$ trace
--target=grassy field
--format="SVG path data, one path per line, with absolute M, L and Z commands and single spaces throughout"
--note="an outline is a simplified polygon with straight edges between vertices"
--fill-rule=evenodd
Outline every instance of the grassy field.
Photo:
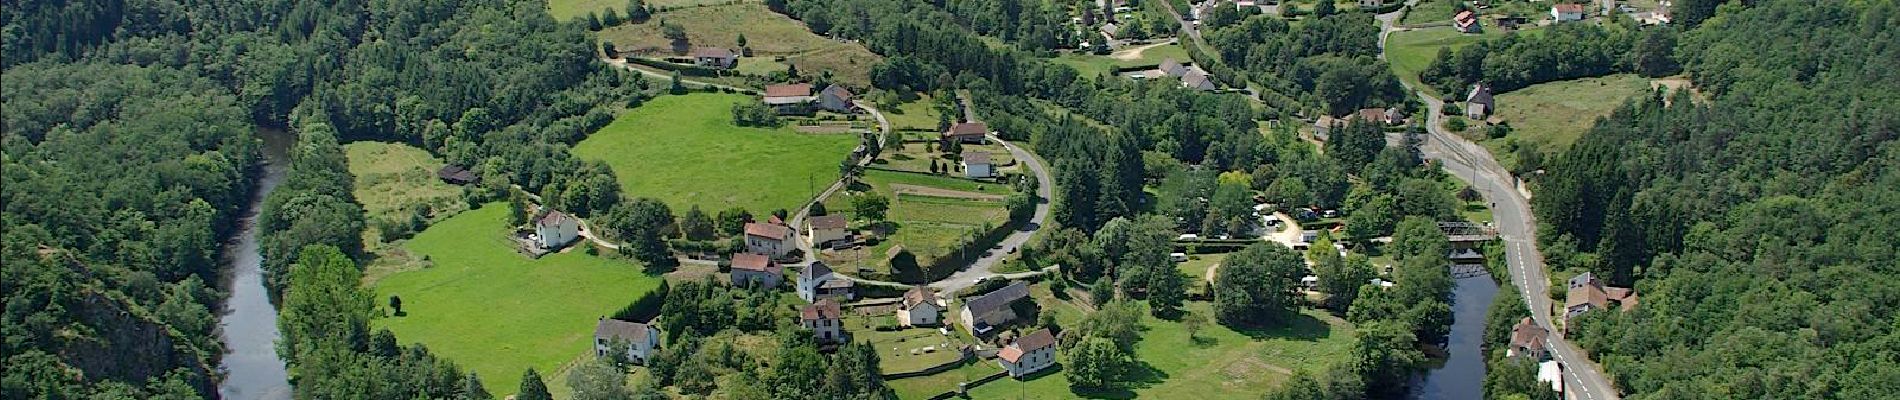
M 882 59 L 859 44 L 843 42 L 819 36 L 806 29 L 803 23 L 772 12 L 759 3 L 684 8 L 657 13 L 647 23 L 616 26 L 599 32 L 600 39 L 614 43 L 619 50 L 671 56 L 674 50 L 672 41 L 665 37 L 659 22 L 680 26 L 686 32 L 688 47 L 707 46 L 738 49 L 738 37 L 743 34 L 755 57 L 742 60 L 739 71 L 753 73 L 766 73 L 783 69 L 779 64 L 788 63 L 797 67 L 802 74 L 817 74 L 830 69 L 839 80 L 860 87 L 868 85 L 868 69 Z M 770 64 L 755 66 L 746 65 L 761 60 Z M 783 63 L 772 61 L 772 57 L 785 56 Z
M 939 114 L 935 106 L 935 100 L 926 94 L 920 94 L 918 100 L 902 103 L 896 110 L 882 110 L 895 130 L 916 130 L 937 132 Z
M 1202 254 L 1190 255 L 1189 261 L 1177 263 L 1178 270 L 1192 278 L 1206 281 L 1207 271 L 1213 266 L 1221 263 L 1230 254 L 1224 253 L 1219 254 Z
M 624 18 L 627 14 L 627 8 L 628 1 L 622 0 L 548 0 L 549 11 L 552 16 L 558 20 L 564 20 L 576 17 L 585 17 L 589 12 L 604 13 L 606 9 L 612 8 Z M 644 0 L 648 6 L 658 8 L 677 8 L 726 3 L 733 0 Z M 757 2 L 748 0 L 747 2 Z
M 1537 84 L 1497 96 L 1497 116 L 1510 124 L 1515 131 L 1506 138 L 1480 141 L 1508 167 L 1514 165 L 1516 156 L 1507 141 L 1515 141 L 1517 146 L 1530 146 L 1546 154 L 1561 152 L 1577 141 L 1594 123 L 1597 118 L 1606 116 L 1628 99 L 1648 93 L 1651 80 L 1632 74 L 1620 74 L 1607 76 Z
M 1002 201 L 993 201 L 908 195 L 899 196 L 892 185 L 909 185 L 987 195 L 1006 196 L 1012 192 L 1007 185 L 980 183 L 962 179 L 873 169 L 867 170 L 861 181 L 864 186 L 891 200 L 886 220 L 896 229 L 887 239 L 865 249 L 822 254 L 823 259 L 848 271 L 864 268 L 892 274 L 885 262 L 885 253 L 893 246 L 900 245 L 917 256 L 920 265 L 929 265 L 933 260 L 946 256 L 963 236 L 982 229 L 985 224 L 1000 226 L 1007 222 L 1007 212 Z M 827 209 L 850 215 L 850 200 L 854 194 L 831 196 L 826 203 Z
M 396 216 L 401 211 L 415 204 L 428 205 L 438 213 L 452 213 L 465 208 L 459 187 L 441 182 L 434 174 L 444 163 L 424 150 L 403 143 L 355 142 L 345 145 L 349 169 L 354 178 L 354 194 L 364 207 L 367 217 L 373 219 Z
M 1280 385 L 1297 369 L 1318 372 L 1347 357 L 1352 339 L 1350 324 L 1322 312 L 1308 310 L 1290 327 L 1274 330 L 1241 332 L 1216 324 L 1206 325 L 1193 340 L 1189 338 L 1184 327 L 1176 322 L 1149 318 L 1145 320 L 1146 329 L 1135 348 L 1141 371 L 1135 373 L 1129 388 L 1102 392 L 1073 392 L 1062 372 L 1047 374 L 1025 381 L 999 380 L 971 390 L 969 397 L 983 399 L 1111 398 L 1202 399 L 1254 399 Z M 1205 302 L 1189 302 L 1188 309 L 1203 315 L 1211 315 L 1211 305 Z
M 739 127 L 731 123 L 729 111 L 731 105 L 750 100 L 749 96 L 729 94 L 695 94 L 683 96 L 662 96 L 621 114 L 616 120 L 578 144 L 572 151 L 581 158 L 604 161 L 614 169 L 626 195 L 661 199 L 680 212 L 695 204 L 710 212 L 740 206 L 760 216 L 778 208 L 796 208 L 838 178 L 838 164 L 858 141 L 855 134 L 812 135 L 795 133 L 790 127 L 770 128 Z
M 1388 37 L 1387 58 L 1396 74 L 1401 80 L 1430 92 L 1436 92 L 1431 87 L 1419 85 L 1418 74 L 1434 60 L 1441 48 L 1448 47 L 1454 50 L 1478 41 L 1491 33 L 1480 35 L 1469 35 L 1461 33 L 1450 27 L 1436 27 L 1406 31 L 1394 32 Z
M 1454 5 L 1456 0 L 1423 0 L 1406 13 L 1398 23 L 1402 25 L 1413 25 L 1431 23 L 1449 24 L 1454 14 Z
M 401 296 L 406 315 L 385 317 L 373 321 L 374 327 L 391 329 L 404 343 L 424 343 L 433 352 L 458 363 L 464 368 L 481 374 L 490 390 L 502 395 L 513 391 L 526 367 L 549 372 L 589 351 L 593 327 L 598 317 L 612 314 L 659 284 L 660 278 L 643 275 L 636 264 L 590 256 L 578 251 L 549 255 L 535 261 L 515 252 L 506 238 L 505 204 L 493 203 L 479 209 L 468 211 L 434 225 L 407 243 L 407 248 L 428 258 L 432 267 L 390 275 L 373 286 L 380 305 L 387 296 Z
M 942 335 L 934 328 L 918 328 L 893 331 L 878 331 L 871 328 L 876 320 L 893 320 L 891 315 L 881 315 L 873 317 L 852 316 L 845 321 L 847 331 L 851 332 L 853 341 L 872 344 L 880 356 L 880 370 L 885 373 L 916 371 L 956 360 L 961 357 L 957 349 L 965 344 L 959 337 Z M 935 348 L 933 352 L 912 354 L 912 350 L 927 347 Z
M 1158 46 L 1138 45 L 1129 47 L 1107 56 L 1079 53 L 1065 53 L 1053 59 L 1057 63 L 1071 66 L 1083 75 L 1092 77 L 1112 71 L 1116 68 L 1158 64 L 1169 58 L 1185 63 L 1191 61 L 1185 48 L 1177 44 L 1163 44 Z
M 443 163 L 428 152 L 402 143 L 356 142 L 345 145 L 349 169 L 354 178 L 354 195 L 363 205 L 370 223 L 363 236 L 365 248 L 374 256 L 365 265 L 364 283 L 369 284 L 392 273 L 419 268 L 423 265 L 420 258 L 401 246 L 400 241 L 387 241 L 374 221 L 409 217 L 405 210 L 414 205 L 428 206 L 435 218 L 456 214 L 467 207 L 460 198 L 461 188 L 441 182 L 434 173 Z

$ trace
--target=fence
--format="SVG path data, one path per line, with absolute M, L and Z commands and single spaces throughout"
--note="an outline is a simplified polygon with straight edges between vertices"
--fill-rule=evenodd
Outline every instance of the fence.
M 975 381 L 964 384 L 961 388 L 933 396 L 928 399 L 932 400 L 944 400 L 957 397 L 961 395 L 970 388 L 974 388 L 1007 376 L 1007 371 L 999 371 L 991 375 L 979 379 Z

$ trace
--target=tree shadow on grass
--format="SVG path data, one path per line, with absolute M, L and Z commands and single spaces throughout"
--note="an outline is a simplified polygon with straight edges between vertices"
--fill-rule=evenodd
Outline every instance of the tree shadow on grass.
M 1286 317 L 1284 322 L 1277 324 L 1267 324 L 1247 326 L 1228 326 L 1233 330 L 1250 338 L 1258 340 L 1271 338 L 1310 341 L 1316 341 L 1330 337 L 1332 333 L 1328 324 L 1318 318 L 1302 313 L 1294 313 Z
M 1169 374 L 1154 367 L 1146 361 L 1137 361 L 1137 363 L 1121 376 L 1116 385 L 1102 388 L 1088 388 L 1071 386 L 1071 393 L 1083 398 L 1096 399 L 1132 399 L 1137 397 L 1134 389 L 1148 388 L 1167 380 Z

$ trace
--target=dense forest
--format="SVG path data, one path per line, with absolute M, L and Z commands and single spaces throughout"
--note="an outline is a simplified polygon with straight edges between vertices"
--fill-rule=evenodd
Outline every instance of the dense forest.
M 1900 56 L 1900 10 L 1893 2 L 1822 2 L 1770 1 L 1727 7 L 1682 36 L 1675 54 L 1704 97 L 1681 93 L 1633 100 L 1599 123 L 1572 148 L 1550 162 L 1533 204 L 1544 226 L 1546 254 L 1555 265 L 1594 272 L 1616 284 L 1634 284 L 1643 297 L 1639 309 L 1626 313 L 1593 313 L 1574 323 L 1571 335 L 1600 359 L 1624 389 L 1640 399 L 1759 398 L 1859 399 L 1888 397 L 1900 389 L 1900 318 L 1900 281 L 1895 280 L 1900 252 L 1900 135 L 1900 71 L 1890 67 Z
M 1675 28 L 1664 26 L 1639 28 L 1635 22 L 1624 19 L 1606 25 L 1586 24 L 1560 24 L 1546 28 L 1535 34 L 1509 33 L 1502 37 L 1478 42 L 1455 50 L 1441 48 L 1435 59 L 1420 74 L 1420 80 L 1441 92 L 1462 96 L 1472 84 L 1483 83 L 1499 93 L 1520 89 L 1534 84 L 1618 73 L 1636 73 L 1650 77 L 1668 76 L 1680 72 L 1680 66 L 1673 55 L 1679 36 Z
M 1327 115 L 1340 116 L 1365 107 L 1391 107 L 1417 109 L 1406 101 L 1409 97 L 1384 60 L 1380 59 L 1379 25 L 1369 13 L 1319 15 L 1295 22 L 1275 16 L 1251 14 L 1243 18 L 1212 18 L 1206 22 L 1207 40 L 1218 53 L 1219 67 L 1209 69 L 1218 76 L 1236 76 L 1235 81 L 1256 83 L 1263 91 L 1259 96 L 1268 104 L 1294 111 L 1316 109 Z
M 301 398 L 383 398 L 450 397 L 469 391 L 471 378 L 419 347 L 399 348 L 387 332 L 369 333 L 367 305 L 347 300 L 365 296 L 356 285 L 364 222 L 338 142 L 369 139 L 403 141 L 429 149 L 456 163 L 473 166 L 489 185 L 468 191 L 472 204 L 500 198 L 510 183 L 541 194 L 559 207 L 590 216 L 620 205 L 619 189 L 605 167 L 586 165 L 567 153 L 566 146 L 612 119 L 607 107 L 638 104 L 645 82 L 595 63 L 592 40 L 579 24 L 554 22 L 540 1 L 331 2 L 234 0 L 203 2 L 11 2 L 4 17 L 4 229 L 6 370 L 3 397 L 211 398 L 215 365 L 223 350 L 215 337 L 219 247 L 248 199 L 260 154 L 254 129 L 280 126 L 298 134 L 287 182 L 266 200 L 260 222 L 269 283 L 284 305 L 284 348 Z M 321 264 L 334 271 L 305 271 Z

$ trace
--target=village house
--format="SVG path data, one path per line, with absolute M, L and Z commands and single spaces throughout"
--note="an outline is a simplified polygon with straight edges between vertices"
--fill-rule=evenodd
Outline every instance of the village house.
M 661 332 L 656 323 L 643 324 L 602 317 L 598 320 L 594 337 L 594 349 L 597 357 L 607 357 L 618 352 L 624 352 L 627 360 L 642 364 L 659 348 Z
M 1536 324 L 1532 318 L 1526 317 L 1513 327 L 1510 342 L 1510 346 L 1507 350 L 1507 357 L 1525 357 L 1535 361 L 1540 361 L 1549 358 L 1549 351 L 1545 344 L 1548 336 L 1548 331 Z
M 463 166 L 450 164 L 445 166 L 438 170 L 437 177 L 445 183 L 456 185 L 465 185 L 479 182 L 479 177 L 471 170 L 464 168 Z
M 818 107 L 824 110 L 839 113 L 853 113 L 857 111 L 857 107 L 853 102 L 854 94 L 841 85 L 835 84 L 830 84 L 818 94 Z
M 807 230 L 804 238 L 811 247 L 824 247 L 838 241 L 843 241 L 848 239 L 846 230 L 848 221 L 843 214 L 829 214 L 831 215 L 815 216 L 807 219 Z
M 1207 91 L 1211 91 L 1219 88 L 1212 79 L 1210 75 L 1198 67 L 1191 66 L 1186 74 L 1181 77 L 1181 85 L 1186 88 Z
M 1375 108 L 1367 108 L 1357 111 L 1355 115 L 1363 121 L 1371 122 L 1375 122 L 1387 125 L 1396 125 L 1403 124 L 1404 120 L 1402 113 L 1399 113 L 1397 109 Z
M 991 162 L 989 153 L 980 151 L 966 151 L 961 154 L 961 164 L 966 178 L 977 179 L 989 178 L 994 176 L 993 166 Z
M 1458 12 L 1453 19 L 1454 26 L 1460 33 L 1479 33 L 1481 29 L 1477 16 L 1471 11 L 1467 10 Z
M 1185 76 L 1187 72 L 1187 65 L 1183 64 L 1172 58 L 1167 58 L 1157 68 L 1156 70 L 1167 76 L 1180 77 Z
M 721 70 L 735 68 L 738 61 L 737 55 L 730 49 L 710 47 L 699 47 L 692 49 L 690 55 L 694 61 L 695 65 Z
M 791 229 L 781 224 L 771 223 L 761 223 L 751 222 L 744 225 L 745 241 L 748 252 L 767 255 L 773 258 L 782 257 L 794 247 L 789 245 L 788 241 L 794 236 Z
M 941 315 L 947 306 L 943 299 L 939 297 L 934 289 L 927 286 L 919 285 L 905 292 L 897 309 L 896 314 L 899 324 L 909 327 L 937 325 L 941 323 Z
M 999 365 L 1003 367 L 1012 378 L 1020 378 L 1051 366 L 1055 363 L 1056 339 L 1048 329 L 1040 329 L 1018 339 L 998 352 Z
M 951 141 L 957 141 L 961 143 L 972 144 L 980 144 L 984 142 L 985 136 L 991 132 L 987 124 L 980 122 L 963 122 L 954 124 L 941 134 L 941 140 L 946 142 Z
M 813 336 L 820 343 L 836 343 L 845 341 L 842 325 L 842 313 L 840 304 L 834 300 L 827 298 L 801 308 L 800 317 L 800 323 L 803 328 L 813 331 Z
M 544 249 L 554 249 L 562 247 L 575 240 L 578 236 L 578 220 L 561 212 L 552 210 L 535 221 L 535 232 L 540 246 Z
M 766 255 L 751 253 L 739 253 L 732 256 L 731 260 L 730 279 L 733 286 L 755 286 L 767 288 L 777 288 L 782 280 L 782 266 Z
M 1466 99 L 1465 112 L 1466 117 L 1475 120 L 1481 121 L 1487 118 L 1495 109 L 1495 104 L 1493 96 L 1488 86 L 1482 83 L 1479 83 L 1473 86 Z
M 1638 297 L 1632 288 L 1606 287 L 1591 273 L 1586 272 L 1569 280 L 1565 313 L 1566 321 L 1579 315 L 1595 310 L 1617 307 L 1623 310 L 1633 309 L 1637 305 Z
M 1099 29 L 1099 31 L 1106 41 L 1107 40 L 1112 41 L 1117 39 L 1120 28 L 1115 23 L 1104 23 Z
M 779 115 L 800 115 L 812 113 L 813 103 L 818 100 L 813 94 L 812 84 L 802 83 L 794 84 L 779 84 L 766 86 L 761 101 L 766 105 L 773 108 Z
M 1556 4 L 1551 7 L 1550 13 L 1554 22 L 1560 22 L 1581 21 L 1584 17 L 1584 5 L 1580 4 Z
M 1317 119 L 1313 125 L 1313 139 L 1324 142 L 1329 140 L 1331 131 L 1335 125 L 1342 124 L 1342 121 L 1329 115 L 1323 115 Z
M 980 336 L 991 333 L 995 328 L 1014 320 L 1017 316 L 1011 306 L 1015 301 L 1029 297 L 1027 285 L 1022 282 L 1014 282 L 1008 286 L 965 301 L 962 308 L 960 317 L 962 325 L 973 335 Z
M 855 298 L 853 291 L 856 282 L 838 277 L 825 263 L 815 261 L 809 266 L 801 270 L 796 278 L 795 287 L 797 293 L 800 298 L 808 302 L 814 302 L 820 299 L 829 298 L 842 298 L 848 301 Z

